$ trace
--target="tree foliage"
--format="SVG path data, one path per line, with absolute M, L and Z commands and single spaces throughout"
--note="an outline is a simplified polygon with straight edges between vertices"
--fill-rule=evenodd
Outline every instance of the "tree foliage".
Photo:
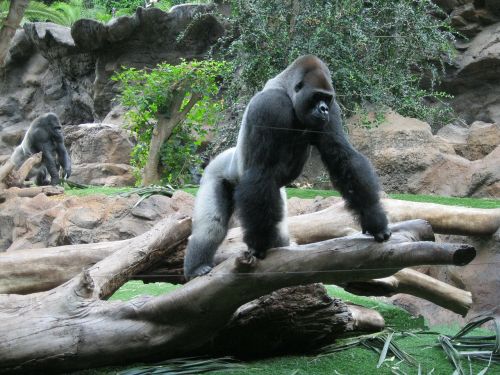
M 200 166 L 200 156 L 195 152 L 203 141 L 210 126 L 215 123 L 222 110 L 223 101 L 216 97 L 219 91 L 220 78 L 225 76 L 229 66 L 224 62 L 207 60 L 205 61 L 183 61 L 177 65 L 163 63 L 152 69 L 139 69 L 130 68 L 116 74 L 113 79 L 120 82 L 123 88 L 120 97 L 122 104 L 130 109 L 127 114 L 131 130 L 137 134 L 138 142 L 131 155 L 131 162 L 136 171 L 136 176 L 140 181 L 140 174 L 148 159 L 152 137 L 160 117 L 175 121 L 179 119 L 171 135 L 161 148 L 160 163 L 162 182 L 178 186 L 191 182 L 193 170 Z M 172 106 L 180 97 L 182 104 L 175 110 Z M 194 97 L 196 103 L 192 107 L 187 107 Z M 179 115 L 186 112 L 184 117 Z
M 347 117 L 368 102 L 376 108 L 390 107 L 404 115 L 419 118 L 434 124 L 450 121 L 451 109 L 445 105 L 438 105 L 446 95 L 436 90 L 439 74 L 444 62 L 452 56 L 454 50 L 451 43 L 453 36 L 447 23 L 433 16 L 441 10 L 429 0 L 416 1 L 410 0 L 393 1 L 387 0 L 312 0 L 308 1 L 288 0 L 233 0 L 232 22 L 236 37 L 228 52 L 236 61 L 239 73 L 233 85 L 240 91 L 243 86 L 250 95 L 260 89 L 266 80 L 278 73 L 297 57 L 304 54 L 315 54 L 326 62 L 331 70 L 338 101 Z

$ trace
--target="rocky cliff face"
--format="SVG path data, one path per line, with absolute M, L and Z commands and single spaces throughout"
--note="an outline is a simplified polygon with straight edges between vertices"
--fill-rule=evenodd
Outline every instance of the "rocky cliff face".
M 177 63 L 181 58 L 191 59 L 203 58 L 210 47 L 222 34 L 224 29 L 215 17 L 206 13 L 213 9 L 208 5 L 187 5 L 175 6 L 168 14 L 155 8 L 147 9 L 139 8 L 133 16 L 123 16 L 104 24 L 91 20 L 81 19 L 70 28 L 48 23 L 29 23 L 17 32 L 10 49 L 0 88 L 0 155 L 7 155 L 20 142 L 29 123 L 40 114 L 50 111 L 57 113 L 64 125 L 100 122 L 110 111 L 117 93 L 116 83 L 110 80 L 111 76 L 123 66 L 141 68 L 154 66 L 161 62 Z
M 118 91 L 117 84 L 109 78 L 123 66 L 140 68 L 152 67 L 161 62 L 176 63 L 182 58 L 190 59 L 203 58 L 210 47 L 222 34 L 224 30 L 215 17 L 206 14 L 212 7 L 205 5 L 183 5 L 175 7 L 168 13 L 155 9 L 138 9 L 134 15 L 116 18 L 106 24 L 91 20 L 81 19 L 70 28 L 48 23 L 30 23 L 17 32 L 10 49 L 0 88 L 0 162 L 8 157 L 15 146 L 20 143 L 30 122 L 39 115 L 49 111 L 57 113 L 65 129 L 67 146 L 74 164 L 72 180 L 78 183 L 114 186 L 133 185 L 134 181 L 129 163 L 129 157 L 133 140 L 120 129 L 107 125 L 68 126 L 98 122 L 105 118 L 112 108 Z
M 456 59 L 446 75 L 443 88 L 456 97 L 452 101 L 452 105 L 459 115 L 469 124 L 475 121 L 482 121 L 490 123 L 500 123 L 500 0 L 445 0 L 435 2 L 449 12 L 452 25 L 466 38 L 460 38 L 456 45 L 458 54 Z

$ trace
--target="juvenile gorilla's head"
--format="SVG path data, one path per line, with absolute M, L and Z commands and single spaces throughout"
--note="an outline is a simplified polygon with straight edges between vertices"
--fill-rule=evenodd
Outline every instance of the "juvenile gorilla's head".
M 292 85 L 292 89 L 288 91 L 293 103 L 295 113 L 300 122 L 307 128 L 320 128 L 323 124 L 328 123 L 330 112 L 333 102 L 335 93 L 332 85 L 330 73 L 325 64 L 318 58 L 309 54 L 308 56 L 303 56 L 294 61 L 289 68 L 291 71 L 289 76 L 293 78 L 287 84 Z

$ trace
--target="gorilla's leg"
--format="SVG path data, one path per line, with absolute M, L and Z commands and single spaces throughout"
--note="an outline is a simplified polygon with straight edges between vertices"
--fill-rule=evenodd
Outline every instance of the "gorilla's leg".
M 42 162 L 46 167 L 46 169 L 50 175 L 51 179 L 50 184 L 53 185 L 58 185 L 60 181 L 59 174 L 59 168 L 55 158 L 55 149 L 52 143 L 46 143 L 42 148 L 42 156 L 43 154 Z
M 273 247 L 278 247 L 289 246 L 290 242 L 288 225 L 287 214 L 288 216 L 287 209 L 287 195 L 284 187 L 280 189 L 280 194 L 282 202 L 282 218 L 280 222 L 278 222 L 278 235 L 277 242 L 273 244 Z
M 242 177 L 235 191 L 235 202 L 237 210 L 241 220 L 244 231 L 244 241 L 253 255 L 260 259 L 264 258 L 268 249 L 286 243 L 285 239 L 280 236 L 283 225 L 280 224 L 284 218 L 284 204 L 280 193 L 280 189 L 272 177 L 272 173 L 266 173 L 262 171 L 254 169 L 249 169 Z
M 213 266 L 213 258 L 217 249 L 224 239 L 227 233 L 229 220 L 233 211 L 233 188 L 228 182 L 217 176 L 212 176 L 205 174 L 196 199 L 192 233 L 189 240 L 184 262 L 184 272 L 187 279 L 209 273 Z

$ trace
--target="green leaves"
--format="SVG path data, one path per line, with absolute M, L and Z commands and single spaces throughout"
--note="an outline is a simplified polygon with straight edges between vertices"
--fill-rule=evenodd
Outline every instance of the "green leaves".
M 152 133 L 160 116 L 170 119 L 179 118 L 180 123 L 174 128 L 170 137 L 162 146 L 160 160 L 163 183 L 179 186 L 190 182 L 201 162 L 197 150 L 204 140 L 210 126 L 216 122 L 222 112 L 223 102 L 217 96 L 219 92 L 219 83 L 226 77 L 230 70 L 226 62 L 213 60 L 201 61 L 182 61 L 176 65 L 164 63 L 158 65 L 153 69 L 145 69 L 125 68 L 111 78 L 121 83 L 121 94 L 119 98 L 122 104 L 130 109 L 127 114 L 131 130 L 136 133 L 138 141 L 131 155 L 131 162 L 134 167 L 137 180 L 140 181 L 140 172 L 147 162 Z M 200 98 L 192 108 L 187 107 L 193 95 Z
M 444 61 L 452 57 L 454 50 L 451 43 L 453 36 L 447 23 L 432 15 L 442 13 L 430 0 L 419 1 L 407 0 L 397 2 L 386 0 L 289 1 L 271 0 L 233 0 L 233 21 L 235 41 L 227 54 L 236 58 L 236 65 L 242 69 L 234 84 L 234 90 L 238 91 L 245 87 L 252 93 L 262 88 L 265 81 L 282 70 L 297 57 L 304 54 L 314 54 L 324 60 L 330 68 L 338 99 L 347 117 L 355 111 L 355 104 L 373 103 L 376 107 L 389 107 L 406 116 L 416 117 L 432 123 L 446 123 L 451 117 L 451 108 L 442 104 L 443 94 L 436 90 L 439 75 L 443 68 Z

